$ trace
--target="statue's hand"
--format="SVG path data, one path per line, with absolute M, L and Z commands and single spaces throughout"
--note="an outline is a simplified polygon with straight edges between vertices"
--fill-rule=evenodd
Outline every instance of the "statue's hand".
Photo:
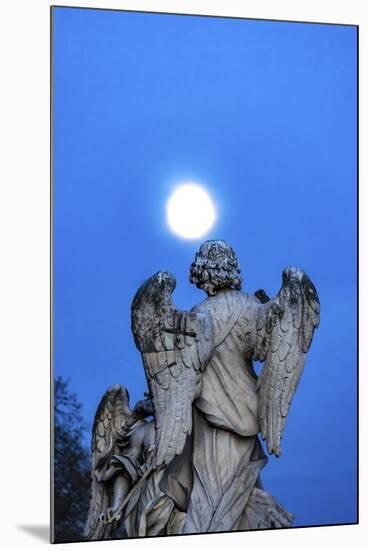
M 121 519 L 121 514 L 117 512 L 119 510 L 112 507 L 108 507 L 110 508 L 107 508 L 106 513 L 101 514 L 99 519 L 105 524 L 110 524 Z

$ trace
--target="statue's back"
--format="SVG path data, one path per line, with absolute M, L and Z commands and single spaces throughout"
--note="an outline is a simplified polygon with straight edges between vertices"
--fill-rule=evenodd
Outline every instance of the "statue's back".
M 259 307 L 260 303 L 254 296 L 232 289 L 225 289 L 210 297 L 194 308 L 195 311 L 209 313 L 213 319 L 215 331 L 215 350 L 211 360 L 207 366 L 202 378 L 201 394 L 194 405 L 205 414 L 208 421 L 218 427 L 230 430 L 242 436 L 251 436 L 258 433 L 257 410 L 256 379 L 251 359 L 255 336 L 255 308 Z

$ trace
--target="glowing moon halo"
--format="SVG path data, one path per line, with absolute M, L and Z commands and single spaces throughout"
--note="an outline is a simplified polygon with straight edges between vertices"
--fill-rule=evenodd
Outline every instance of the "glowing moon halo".
M 202 237 L 210 230 L 214 223 L 216 218 L 215 208 L 211 197 L 203 187 L 194 183 L 184 183 L 175 188 L 167 202 L 166 211 L 168 225 L 173 232 L 184 239 L 197 239 Z

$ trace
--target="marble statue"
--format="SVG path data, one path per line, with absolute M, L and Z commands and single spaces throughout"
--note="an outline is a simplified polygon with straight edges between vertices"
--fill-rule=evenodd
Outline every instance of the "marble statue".
M 138 289 L 131 306 L 132 331 L 135 343 L 141 354 L 149 391 L 131 410 L 127 388 L 119 385 L 108 388 L 96 412 L 92 437 L 92 483 L 90 507 L 84 533 L 85 539 L 100 539 L 290 527 L 294 518 L 262 485 L 260 473 L 268 461 L 259 436 L 266 442 L 268 454 L 281 455 L 281 441 L 289 408 L 301 376 L 314 331 L 319 325 L 319 299 L 313 283 L 301 269 L 291 267 L 283 270 L 281 291 L 271 300 L 262 289 L 252 295 L 241 291 L 242 279 L 237 257 L 229 244 L 218 239 L 202 243 L 190 268 L 190 282 L 207 293 L 207 298 L 188 312 L 177 310 L 171 298 L 177 281 L 169 272 L 157 272 Z M 258 378 L 252 364 L 257 361 L 264 364 Z

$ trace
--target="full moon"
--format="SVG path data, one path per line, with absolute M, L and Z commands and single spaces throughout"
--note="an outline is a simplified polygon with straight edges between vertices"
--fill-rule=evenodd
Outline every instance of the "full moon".
M 168 225 L 173 232 L 183 238 L 188 239 L 197 239 L 202 237 L 210 230 L 214 223 L 216 218 L 216 214 L 214 204 L 208 192 L 201 186 L 195 183 L 184 183 L 175 188 L 167 203 L 166 212 Z

